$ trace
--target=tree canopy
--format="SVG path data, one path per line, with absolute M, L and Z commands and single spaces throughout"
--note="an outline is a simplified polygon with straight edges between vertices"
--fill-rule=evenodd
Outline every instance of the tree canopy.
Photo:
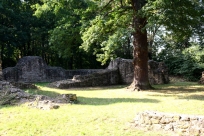
M 33 55 L 40 56 L 50 65 L 55 65 L 70 69 L 85 68 L 98 68 L 105 67 L 109 61 L 117 57 L 132 59 L 135 67 L 135 82 L 136 88 L 142 88 L 148 86 L 147 64 L 148 58 L 160 61 L 164 61 L 169 66 L 170 74 L 179 75 L 185 75 L 189 79 L 197 79 L 200 71 L 204 70 L 203 52 L 204 8 L 203 1 L 197 0 L 177 0 L 173 1 L 169 0 L 76 0 L 8 0 L 10 1 L 0 0 L 0 34 L 1 56 L 3 63 L 3 68 L 15 65 L 16 61 L 23 56 Z
M 97 54 L 98 60 L 104 64 L 110 59 L 112 59 L 121 55 L 116 53 L 123 46 L 129 47 L 132 42 L 133 48 L 133 62 L 135 67 L 134 72 L 135 70 L 135 80 L 134 84 L 137 88 L 141 89 L 149 88 L 147 75 L 148 71 L 147 67 L 148 43 L 147 45 L 148 40 L 152 47 L 153 43 L 150 42 L 151 36 L 155 37 L 159 29 L 164 31 L 162 34 L 163 37 L 171 37 L 176 44 L 180 42 L 186 44 L 186 40 L 187 41 L 195 34 L 197 29 L 203 27 L 203 3 L 200 1 L 188 0 L 184 1 L 180 0 L 171 1 L 167 0 L 124 0 L 115 0 L 103 1 L 95 0 L 96 4 L 100 7 L 97 9 L 95 19 L 89 20 L 89 24 L 84 28 L 82 35 L 83 43 L 81 47 L 82 48 L 87 51 L 91 51 Z M 146 29 L 153 34 L 147 34 Z M 132 41 L 128 43 L 131 39 Z

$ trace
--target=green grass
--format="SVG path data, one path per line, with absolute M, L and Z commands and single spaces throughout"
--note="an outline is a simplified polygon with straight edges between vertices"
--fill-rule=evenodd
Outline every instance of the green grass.
M 72 93 L 77 94 L 78 100 L 77 104 L 72 104 L 62 105 L 58 110 L 43 110 L 28 108 L 26 104 L 17 106 L 6 106 L 0 107 L 0 136 L 73 136 L 161 136 L 168 135 L 161 132 L 151 132 L 135 129 L 130 127 L 130 122 L 132 122 L 137 112 L 148 111 L 154 111 L 185 114 L 204 115 L 204 86 L 191 82 L 179 82 L 177 83 L 173 83 L 166 85 L 159 85 L 153 86 L 157 89 L 148 91 L 132 92 L 127 90 L 125 86 L 99 87 L 71 89 L 55 89 L 46 87 L 45 84 L 36 84 L 39 86 L 39 90 L 25 90 L 28 92 L 34 94 L 41 94 L 53 97 L 65 93 Z

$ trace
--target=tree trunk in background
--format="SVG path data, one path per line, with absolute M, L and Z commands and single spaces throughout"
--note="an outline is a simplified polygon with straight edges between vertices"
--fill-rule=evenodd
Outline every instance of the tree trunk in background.
M 135 32 L 133 34 L 133 39 L 134 37 L 133 44 L 133 48 L 134 46 L 133 52 L 133 56 L 134 74 L 134 79 L 132 85 L 131 83 L 131 88 L 132 86 L 134 90 L 138 90 L 138 91 L 142 90 L 151 89 L 152 88 L 149 82 L 148 73 L 148 49 L 147 34 L 146 29 L 143 29 L 147 22 L 146 23 L 146 18 L 143 18 L 137 15 L 138 10 L 142 8 L 143 5 L 144 7 L 145 1 L 146 0 L 132 0 L 132 4 L 134 13 L 133 23 L 133 27 L 135 30 Z

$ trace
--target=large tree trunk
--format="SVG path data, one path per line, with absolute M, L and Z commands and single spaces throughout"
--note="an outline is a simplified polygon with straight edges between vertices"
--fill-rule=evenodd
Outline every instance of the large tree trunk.
M 145 28 L 144 30 L 144 28 L 146 24 L 146 19 L 137 15 L 136 14 L 139 9 L 141 9 L 142 6 L 144 1 L 140 0 L 132 0 L 132 3 L 135 16 L 134 15 L 133 22 L 133 26 L 135 30 L 133 37 L 134 38 L 133 43 L 134 48 L 133 51 L 133 56 L 134 74 L 134 79 L 132 85 L 131 83 L 131 88 L 132 86 L 134 90 L 138 90 L 138 91 L 142 90 L 151 89 L 152 88 L 149 82 L 148 73 L 148 50 L 147 33 Z

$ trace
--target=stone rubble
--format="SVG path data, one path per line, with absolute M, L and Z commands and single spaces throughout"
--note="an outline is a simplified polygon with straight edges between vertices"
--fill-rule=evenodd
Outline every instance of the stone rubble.
M 161 130 L 169 132 L 173 132 L 177 134 L 179 134 L 179 136 L 203 136 L 204 134 L 204 116 L 187 115 L 173 114 L 158 112 L 148 111 L 144 111 L 146 112 L 141 112 L 137 114 L 134 120 L 134 126 L 137 128 L 144 128 L 148 130 Z
M 55 98 L 47 97 L 49 96 L 39 95 L 33 95 L 29 94 L 13 85 L 12 83 L 5 81 L 0 81 L 0 105 L 17 105 L 27 103 L 29 107 L 36 108 L 44 110 L 53 109 L 58 109 L 62 104 L 66 104 L 71 103 L 69 104 L 76 103 L 77 101 L 77 99 L 76 94 L 62 94 Z M 33 88 L 36 89 L 34 85 L 31 85 L 31 87 L 29 87 L 29 85 L 27 82 L 24 86 L 21 82 L 20 87 L 24 87 Z
M 31 99 L 31 95 L 30 95 L 22 90 L 18 88 L 17 88 L 14 86 L 9 82 L 4 81 L 0 81 L 0 105 L 4 105 L 16 103 L 22 100 L 26 100 Z

